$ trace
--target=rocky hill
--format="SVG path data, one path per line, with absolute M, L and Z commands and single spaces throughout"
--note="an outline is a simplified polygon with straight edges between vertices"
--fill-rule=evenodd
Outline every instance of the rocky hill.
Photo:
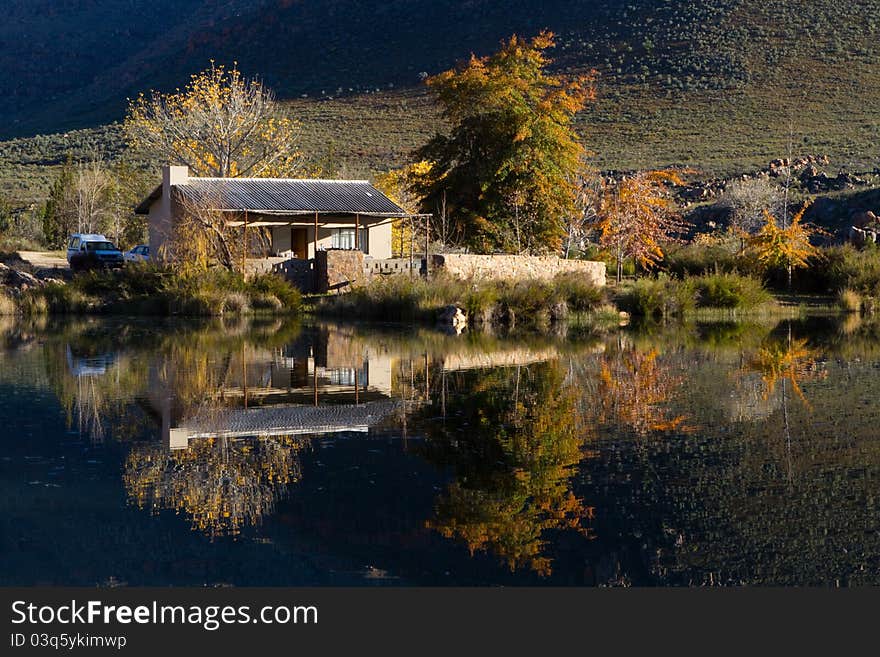
M 558 33 L 557 67 L 573 72 L 596 68 L 600 74 L 600 99 L 579 121 L 599 167 L 616 168 L 686 164 L 717 173 L 753 168 L 788 153 L 828 153 L 833 167 L 863 169 L 875 166 L 880 134 L 880 0 L 819 3 L 808 0 L 709 0 L 700 4 L 676 0 L 530 0 L 452 0 L 442 3 L 430 0 L 8 0 L 0 30 L 0 137 L 26 136 L 103 125 L 122 117 L 127 98 L 152 88 L 171 90 L 214 61 L 237 64 L 247 75 L 259 74 L 305 121 L 307 145 L 351 168 L 370 171 L 398 162 L 409 148 L 438 126 L 437 115 L 419 90 L 422 77 L 448 67 L 472 53 L 487 53 L 510 33 L 532 34 L 547 26 Z M 98 141 L 116 132 L 103 130 Z

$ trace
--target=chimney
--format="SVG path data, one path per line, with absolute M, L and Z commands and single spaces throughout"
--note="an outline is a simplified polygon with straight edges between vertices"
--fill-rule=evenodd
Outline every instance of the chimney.
M 180 166 L 164 165 L 162 171 L 162 178 L 163 198 L 170 198 L 170 190 L 173 185 L 187 185 L 189 178 L 188 166 Z
M 149 244 L 152 259 L 159 259 L 163 258 L 162 252 L 165 244 L 172 232 L 174 219 L 174 209 L 171 194 L 172 187 L 176 185 L 184 185 L 188 183 L 189 177 L 188 167 L 165 165 L 162 169 L 162 192 L 159 201 L 150 212 L 149 219 Z

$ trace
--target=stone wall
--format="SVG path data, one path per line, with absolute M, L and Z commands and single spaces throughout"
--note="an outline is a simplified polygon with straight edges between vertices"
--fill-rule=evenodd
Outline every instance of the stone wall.
M 366 260 L 365 265 L 365 271 L 368 276 L 379 274 L 380 275 L 409 274 L 411 270 L 418 275 L 423 265 L 423 258 L 414 258 L 411 269 L 409 258 L 396 258 L 394 259 L 374 259 Z
M 316 253 L 315 265 L 317 276 L 318 292 L 322 293 L 331 292 L 342 292 L 349 291 L 351 286 L 363 280 L 365 276 L 364 255 L 360 250 L 327 250 Z
M 489 279 L 551 279 L 560 273 L 567 272 L 579 273 L 596 286 L 604 287 L 606 283 L 606 268 L 603 262 L 579 260 L 567 260 L 554 256 L 488 255 L 453 254 L 432 255 L 432 273 L 444 270 L 447 274 L 460 278 Z

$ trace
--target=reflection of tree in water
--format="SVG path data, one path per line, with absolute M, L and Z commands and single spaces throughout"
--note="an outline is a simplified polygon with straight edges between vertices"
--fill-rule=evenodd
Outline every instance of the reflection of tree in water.
M 764 400 L 774 396 L 779 385 L 778 397 L 782 412 L 782 427 L 785 444 L 785 459 L 789 483 L 794 475 L 792 436 L 792 424 L 790 418 L 789 400 L 791 396 L 790 388 L 808 411 L 812 411 L 812 406 L 805 396 L 800 386 L 802 381 L 823 379 L 827 377 L 827 371 L 819 359 L 819 351 L 808 346 L 807 339 L 793 339 L 790 322 L 786 340 L 767 340 L 746 363 L 745 371 L 760 374 L 764 385 Z
M 789 329 L 788 339 L 783 341 L 777 340 L 768 341 L 757 350 L 747 362 L 746 371 L 759 373 L 765 386 L 764 397 L 769 398 L 775 392 L 777 384 L 781 383 L 783 397 L 787 394 L 786 383 L 790 384 L 791 389 L 804 404 L 809 406 L 799 384 L 803 380 L 826 378 L 828 372 L 821 367 L 818 350 L 809 347 L 807 339 L 793 339 Z
M 427 457 L 434 462 L 453 468 L 456 479 L 437 501 L 434 518 L 426 524 L 445 537 L 465 540 L 471 552 L 490 551 L 505 561 L 512 570 L 528 568 L 544 576 L 551 574 L 552 562 L 546 553 L 545 531 L 571 529 L 588 537 L 592 510 L 573 494 L 570 484 L 578 463 L 585 457 L 584 446 L 588 436 L 576 413 L 576 390 L 565 383 L 565 372 L 555 361 L 528 367 L 458 374 L 455 384 L 462 393 L 445 402 L 449 417 L 446 421 L 432 420 L 427 423 Z
M 130 502 L 139 507 L 157 512 L 162 509 L 171 509 L 191 516 L 193 528 L 213 537 L 239 534 L 243 526 L 259 524 L 267 514 L 271 514 L 278 500 L 285 496 L 288 484 L 297 482 L 301 477 L 299 452 L 306 443 L 301 438 L 290 436 L 231 439 L 220 437 L 191 440 L 187 449 L 172 451 L 161 445 L 139 443 L 132 446 L 125 464 L 124 481 Z
M 657 349 L 641 350 L 633 346 L 618 345 L 616 349 L 607 352 L 600 358 L 600 369 L 596 393 L 598 421 L 603 424 L 615 424 L 626 427 L 643 437 L 653 432 L 665 432 L 690 430 L 684 424 L 687 416 L 670 414 L 667 405 L 683 382 L 683 377 L 658 359 Z

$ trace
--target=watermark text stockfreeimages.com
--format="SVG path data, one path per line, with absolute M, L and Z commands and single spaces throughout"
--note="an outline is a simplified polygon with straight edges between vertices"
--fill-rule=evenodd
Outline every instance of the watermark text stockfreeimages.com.
M 12 624 L 43 625 L 95 625 L 166 624 L 199 626 L 208 631 L 215 631 L 225 625 L 256 624 L 318 624 L 318 608 L 313 605 L 268 605 L 253 609 L 250 605 L 168 605 L 153 601 L 148 604 L 134 605 L 106 604 L 100 600 L 90 600 L 82 602 L 72 599 L 69 603 L 40 605 L 18 599 L 11 604 Z

